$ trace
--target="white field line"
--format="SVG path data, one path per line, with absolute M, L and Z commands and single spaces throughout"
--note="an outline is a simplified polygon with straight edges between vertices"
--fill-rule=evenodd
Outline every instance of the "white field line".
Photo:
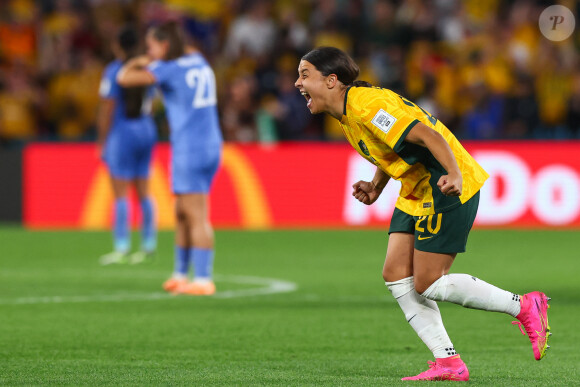
M 131 293 L 126 292 L 122 293 L 79 296 L 48 296 L 9 298 L 0 299 L 0 305 L 19 305 L 42 304 L 79 303 L 102 302 L 150 301 L 172 299 L 178 297 L 164 292 L 142 293 Z M 243 276 L 234 276 L 220 275 L 215 277 L 217 282 L 224 282 L 260 286 L 255 288 L 232 290 L 217 292 L 211 298 L 220 298 L 224 299 L 265 295 L 271 294 L 292 292 L 298 289 L 296 284 L 292 282 L 270 278 Z

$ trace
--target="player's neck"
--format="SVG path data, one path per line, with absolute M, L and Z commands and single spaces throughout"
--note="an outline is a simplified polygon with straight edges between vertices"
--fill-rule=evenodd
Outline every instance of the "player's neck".
M 331 99 L 328 104 L 328 109 L 326 112 L 334 118 L 340 121 L 342 118 L 344 110 L 344 101 L 346 90 L 346 88 L 342 89 L 342 87 L 339 92 L 333 95 Z
M 198 53 L 199 51 L 198 49 L 193 46 L 189 45 L 186 45 L 184 51 L 186 55 L 189 55 L 194 53 Z

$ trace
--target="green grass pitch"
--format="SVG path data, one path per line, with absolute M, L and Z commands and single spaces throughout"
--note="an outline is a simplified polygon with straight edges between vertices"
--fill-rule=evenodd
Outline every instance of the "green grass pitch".
M 155 262 L 140 265 L 99 267 L 96 259 L 111 246 L 109 232 L 33 232 L 6 226 L 0 228 L 0 385 L 88 385 L 289 386 L 403 386 L 399 378 L 423 371 L 432 355 L 418 339 L 384 285 L 381 272 L 387 241 L 386 232 L 365 230 L 316 231 L 218 231 L 216 265 L 218 297 L 201 298 L 165 296 L 159 287 L 172 270 L 173 233 L 160 233 L 160 248 Z M 534 361 L 530 344 L 507 315 L 471 310 L 449 304 L 439 305 L 449 334 L 471 373 L 470 385 L 509 386 L 580 385 L 580 292 L 579 231 L 549 231 L 475 230 L 471 234 L 467 253 L 459 256 L 451 272 L 466 272 L 510 291 L 521 293 L 539 289 L 552 296 L 549 320 L 553 333 L 550 351 L 541 362 Z

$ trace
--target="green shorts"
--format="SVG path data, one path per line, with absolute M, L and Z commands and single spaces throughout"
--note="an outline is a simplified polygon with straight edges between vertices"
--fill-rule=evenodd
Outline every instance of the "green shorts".
M 472 198 L 460 206 L 448 212 L 425 216 L 412 216 L 396 208 L 395 209 L 390 223 L 389 234 L 395 232 L 409 233 L 415 235 L 415 241 L 414 246 L 417 250 L 436 253 L 449 254 L 465 252 L 468 236 L 474 222 L 477 213 L 479 201 L 479 191 Z

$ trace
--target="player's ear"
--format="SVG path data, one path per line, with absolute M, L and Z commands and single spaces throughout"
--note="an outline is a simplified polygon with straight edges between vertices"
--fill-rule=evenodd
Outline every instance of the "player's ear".
M 337 85 L 338 81 L 336 74 L 331 74 L 329 75 L 328 75 L 326 80 L 327 86 L 330 89 L 334 88 Z

